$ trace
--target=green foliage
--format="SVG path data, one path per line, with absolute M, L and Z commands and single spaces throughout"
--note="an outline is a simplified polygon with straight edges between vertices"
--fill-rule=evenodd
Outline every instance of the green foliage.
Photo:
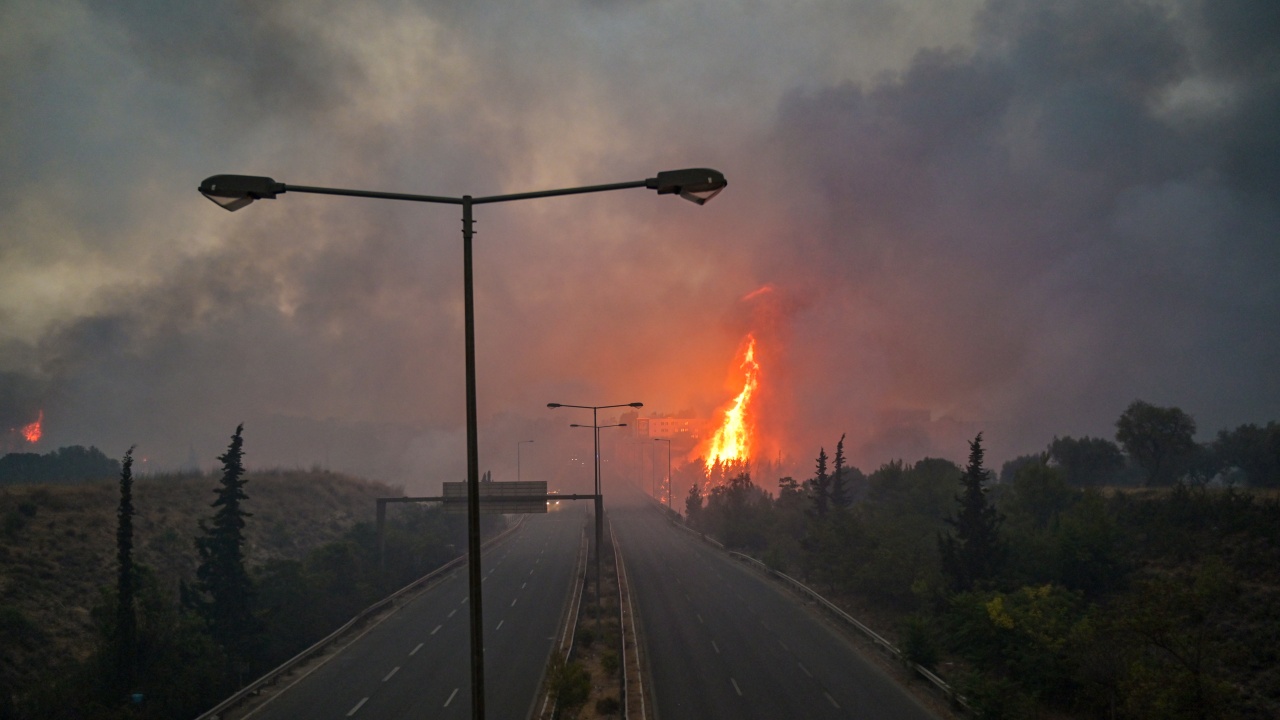
M 1225 470 L 1235 469 L 1242 473 L 1249 485 L 1257 487 L 1280 487 L 1280 423 L 1270 422 L 1263 428 L 1252 424 L 1241 425 L 1231 431 L 1221 430 L 1211 448 L 1218 467 Z
M 546 673 L 547 679 L 548 693 L 554 700 L 560 717 L 575 717 L 589 697 L 591 688 L 591 679 L 589 671 L 576 661 L 567 661 L 562 653 L 557 651 L 552 654 Z
M 959 514 L 946 521 L 955 529 L 954 533 L 940 534 L 938 542 L 942 568 L 955 589 L 963 591 L 993 579 L 1001 569 L 1006 551 L 998 532 L 1004 518 L 986 498 L 988 473 L 983 466 L 984 451 L 981 445 L 982 436 L 980 432 L 970 444 L 969 462 L 961 479 L 962 491 L 955 499 L 960 505 Z
M 842 510 L 848 507 L 852 501 L 849 484 L 851 479 L 846 473 L 846 468 L 844 452 L 844 443 L 845 435 L 842 435 L 837 444 L 836 451 L 833 462 L 833 471 L 830 480 L 830 489 L 829 498 L 832 509 Z
M 120 463 L 108 457 L 96 447 L 69 446 L 60 448 L 44 455 L 33 453 L 9 453 L 0 458 L 0 485 L 26 483 L 76 483 L 104 479 L 119 475 Z
M 617 674 L 620 668 L 619 656 L 611 650 L 605 650 L 600 657 L 602 668 L 608 676 Z
M 1118 418 L 1116 439 L 1134 461 L 1145 473 L 1147 486 L 1170 486 L 1184 477 L 1191 469 L 1197 447 L 1193 438 L 1196 428 L 1195 421 L 1178 407 L 1162 408 L 1136 399 Z
M 1048 449 L 1048 457 L 1063 473 L 1068 484 L 1077 487 L 1106 486 L 1119 484 L 1125 465 L 1124 456 L 1116 444 L 1106 439 L 1086 437 L 1077 439 L 1069 437 L 1054 438 Z
M 226 453 L 218 458 L 223 464 L 223 471 L 214 503 L 215 513 L 210 525 L 201 521 L 202 535 L 195 541 L 200 560 L 195 591 L 186 593 L 186 601 L 205 621 L 212 637 L 234 658 L 242 662 L 252 660 L 261 627 L 253 611 L 254 587 L 244 562 L 244 527 L 250 514 L 242 508 L 242 501 L 249 499 L 244 490 L 242 423 L 236 429 Z
M 132 687 L 136 677 L 137 661 L 137 622 L 135 596 L 136 576 L 133 558 L 133 517 L 135 512 L 132 500 L 133 477 L 132 472 L 134 446 L 131 446 L 122 459 L 119 484 L 120 496 L 117 512 L 117 570 L 115 635 L 112 641 L 116 651 L 116 690 L 122 694 Z
M 685 513 L 688 524 L 693 527 L 700 527 L 704 500 L 702 493 L 702 486 L 698 483 L 694 483 L 690 487 L 685 503 L 686 513 Z
M 701 516 L 702 527 L 717 537 L 728 547 L 757 551 L 763 550 L 766 543 L 766 529 L 772 500 L 763 490 L 752 483 L 749 473 L 744 471 L 729 479 L 725 484 L 712 488 Z
M 905 661 L 931 669 L 935 667 L 939 658 L 939 648 L 935 639 L 933 630 L 927 618 L 920 615 L 913 614 L 906 617 L 900 627 L 901 649 Z
M 813 506 L 812 511 L 817 518 L 821 519 L 826 516 L 831 502 L 831 482 L 827 470 L 827 456 L 824 448 L 821 448 L 815 462 L 815 476 L 807 483 Z

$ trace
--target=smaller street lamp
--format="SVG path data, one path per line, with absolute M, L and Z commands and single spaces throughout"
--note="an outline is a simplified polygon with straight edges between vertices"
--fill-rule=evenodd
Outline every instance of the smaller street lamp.
M 520 481 L 521 474 L 520 473 L 520 449 L 522 445 L 528 443 L 530 444 L 534 442 L 533 440 L 523 440 L 517 442 L 517 481 Z

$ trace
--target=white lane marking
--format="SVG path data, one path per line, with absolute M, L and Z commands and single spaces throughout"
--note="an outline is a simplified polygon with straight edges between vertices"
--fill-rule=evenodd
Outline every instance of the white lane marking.
M 812 678 L 813 676 L 811 672 L 802 664 L 804 663 L 797 662 L 797 664 L 800 668 L 808 677 Z
M 535 564 L 541 563 L 540 562 L 540 558 L 536 558 L 538 559 L 535 559 Z
M 697 619 L 700 623 L 705 624 L 704 620 L 700 614 L 696 614 Z
M 386 682 L 398 672 L 401 666 L 395 666 L 382 680 L 382 682 Z
M 423 647 L 423 643 L 419 643 L 409 654 L 411 656 L 415 654 Z
M 734 679 L 731 676 L 730 680 L 736 692 L 740 696 L 744 696 L 741 690 Z
M 431 631 L 430 635 L 435 635 L 442 627 L 442 625 L 438 625 Z
M 525 589 L 527 585 L 527 581 L 526 583 L 522 583 L 521 588 L 521 589 Z
M 448 707 L 458 692 L 458 688 L 454 688 L 453 691 L 445 702 L 443 707 Z
M 530 569 L 529 574 L 530 575 L 532 575 L 534 573 L 534 569 Z
M 460 600 L 460 604 L 465 604 L 467 601 L 468 603 L 468 598 L 469 597 L 465 596 Z
M 365 697 L 356 704 L 346 715 L 349 717 L 353 716 L 367 701 L 370 698 Z
M 779 643 L 782 648 L 787 651 L 790 652 L 790 648 L 786 645 L 786 643 L 780 640 L 778 640 Z
M 499 622 L 499 624 L 495 627 L 495 631 L 500 629 L 503 625 L 505 623 L 505 619 Z
M 513 599 L 510 606 L 513 607 L 516 603 L 518 599 L 519 598 L 513 598 Z
M 718 646 L 714 640 L 710 642 L 712 643 L 713 648 L 717 654 L 721 654 L 721 652 Z
M 456 608 L 453 610 L 451 610 L 447 617 L 451 618 L 452 617 L 456 614 L 457 610 Z
M 841 707 L 833 697 L 828 693 L 824 691 L 824 695 L 829 702 L 837 709 Z

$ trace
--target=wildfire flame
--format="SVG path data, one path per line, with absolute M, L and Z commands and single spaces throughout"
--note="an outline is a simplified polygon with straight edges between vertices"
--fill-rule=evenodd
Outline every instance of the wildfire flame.
M 729 462 L 744 463 L 751 459 L 755 423 L 750 411 L 752 398 L 758 388 L 760 367 L 755 358 L 756 341 L 754 336 L 749 334 L 740 366 L 744 374 L 743 388 L 724 414 L 723 422 L 712 437 L 704 455 L 707 472 L 710 472 L 717 462 L 724 464 Z
M 21 432 L 26 441 L 33 444 L 39 441 L 42 435 L 42 431 L 43 411 L 41 410 L 36 421 L 22 427 Z

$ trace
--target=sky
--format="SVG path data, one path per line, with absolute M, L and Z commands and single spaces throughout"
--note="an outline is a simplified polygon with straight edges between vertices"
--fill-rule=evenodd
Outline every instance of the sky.
M 465 474 L 461 222 L 458 207 L 289 193 L 228 214 L 195 192 L 202 178 L 221 173 L 264 175 L 285 183 L 452 196 L 478 196 L 646 179 L 667 168 L 710 167 L 724 172 L 730 186 L 704 207 L 642 189 L 477 207 L 475 272 L 481 467 L 506 480 L 518 472 L 561 478 L 589 440 L 565 426 L 589 417 L 545 405 L 645 402 L 645 413 L 712 416 L 735 396 L 736 355 L 749 332 L 761 341 L 760 429 L 769 453 L 804 472 L 844 434 L 847 455 L 866 471 L 895 458 L 966 457 L 966 441 L 982 431 L 991 464 L 1044 449 L 1056 435 L 1113 437 L 1116 417 L 1135 399 L 1187 410 L 1205 441 L 1222 429 L 1280 418 L 1280 6 L 1266 0 L 954 0 L 631 1 L 167 3 L 4 0 L 0 19 L 0 449 L 45 452 L 67 444 L 93 445 L 116 457 L 136 443 L 150 470 L 212 466 L 242 421 L 250 467 L 330 467 L 426 490 Z M 45 436 L 33 447 L 15 431 L 43 412 Z

